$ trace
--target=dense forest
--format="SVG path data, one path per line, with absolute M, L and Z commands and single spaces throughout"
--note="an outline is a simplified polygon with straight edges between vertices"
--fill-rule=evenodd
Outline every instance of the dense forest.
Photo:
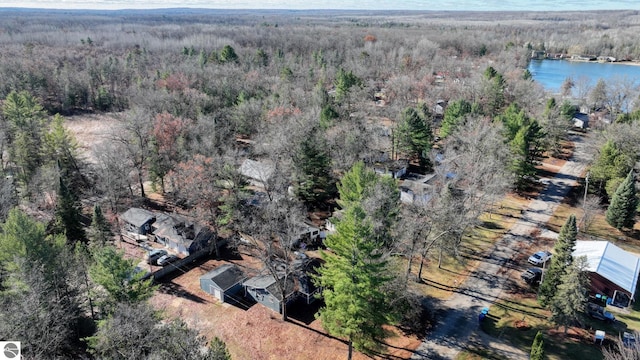
M 425 257 L 458 257 L 464 232 L 477 224 L 478 218 L 509 190 L 524 191 L 535 182 L 536 166 L 543 155 L 558 152 L 579 106 L 607 114 L 613 124 L 592 138 L 592 192 L 607 202 L 638 161 L 638 82 L 602 82 L 592 88 L 571 78 L 563 86 L 579 95 L 547 94 L 526 69 L 533 51 L 613 57 L 631 61 L 640 59 L 640 14 L 636 11 L 513 13 L 319 11 L 224 11 L 183 9 L 144 11 L 84 11 L 0 10 L 0 145 L 3 175 L 0 181 L 0 318 L 0 338 L 22 340 L 24 358 L 146 358 L 223 359 L 229 356 L 220 340 L 208 342 L 179 320 L 170 320 L 157 331 L 160 316 L 145 303 L 156 287 L 132 272 L 135 265 L 112 246 L 118 229 L 117 216 L 131 206 L 150 206 L 149 191 L 157 192 L 173 210 L 189 214 L 211 227 L 220 238 L 235 239 L 238 232 L 248 232 L 270 252 L 257 254 L 269 268 L 273 254 L 285 254 L 286 240 L 295 224 L 309 219 L 309 213 L 331 214 L 335 209 L 338 228 L 357 232 L 359 254 L 374 268 L 361 268 L 358 275 L 381 284 L 366 295 L 377 300 L 362 312 L 385 312 L 385 293 L 399 293 L 409 279 L 413 264 L 421 267 Z M 401 206 L 396 181 L 376 180 L 374 168 L 390 169 L 404 161 L 412 172 L 436 177 L 423 202 Z M 110 129 L 107 140 L 85 146 L 65 124 L 81 118 L 105 121 Z M 260 184 L 260 206 L 247 206 L 258 197 L 237 170 L 247 158 L 269 163 L 273 173 Z M 335 252 L 328 256 L 317 281 L 332 290 L 341 282 L 330 269 L 342 266 L 340 250 L 348 239 L 338 234 L 328 240 Z M 415 315 L 416 299 L 408 299 L 399 313 L 364 325 L 406 322 Z M 341 328 L 335 335 L 346 338 L 359 350 L 366 349 L 379 332 L 358 335 Z M 331 333 L 341 301 L 333 292 L 320 316 Z M 404 269 L 391 279 L 380 276 L 398 256 L 404 260 Z M 162 338 L 176 339 L 157 347 L 136 347 Z M 179 341 L 188 342 L 192 350 L 185 352 Z M 140 324 L 132 328 L 118 326 L 125 323 Z

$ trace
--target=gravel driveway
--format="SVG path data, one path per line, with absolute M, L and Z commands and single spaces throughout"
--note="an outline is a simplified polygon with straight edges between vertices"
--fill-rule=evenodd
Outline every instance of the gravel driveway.
M 411 359 L 454 359 L 462 349 L 472 343 L 480 344 L 507 359 L 520 360 L 527 360 L 529 354 L 507 344 L 503 341 L 488 335 L 478 329 L 478 315 L 483 307 L 489 307 L 500 298 L 506 281 L 504 267 L 515 254 L 516 250 L 531 240 L 529 236 L 533 230 L 547 223 L 556 208 L 572 187 L 577 184 L 577 179 L 585 168 L 583 139 L 575 134 L 571 139 L 575 145 L 573 157 L 563 165 L 554 178 L 548 179 L 546 188 L 540 193 L 539 197 L 531 202 L 528 209 L 524 211 L 520 220 L 516 222 L 502 239 L 496 243 L 494 249 L 485 259 L 478 267 L 457 290 L 446 300 L 442 302 L 437 312 L 439 314 L 436 325 L 413 355 Z

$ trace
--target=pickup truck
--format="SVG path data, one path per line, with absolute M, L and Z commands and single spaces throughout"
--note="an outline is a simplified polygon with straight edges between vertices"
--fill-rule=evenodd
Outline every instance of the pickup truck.
M 615 322 L 615 316 L 611 313 L 605 310 L 605 308 L 599 305 L 592 303 L 587 303 L 587 314 L 591 317 L 600 320 L 608 322 Z

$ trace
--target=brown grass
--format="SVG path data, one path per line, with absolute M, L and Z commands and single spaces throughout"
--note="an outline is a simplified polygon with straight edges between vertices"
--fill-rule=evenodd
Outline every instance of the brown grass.
M 65 127 L 72 132 L 79 144 L 79 149 L 83 155 L 85 155 L 87 160 L 91 162 L 95 162 L 95 157 L 93 156 L 92 147 L 105 141 L 114 128 L 118 121 L 114 115 L 104 114 L 87 114 L 75 116 L 65 118 Z
M 214 260 L 210 260 L 163 284 L 161 288 L 151 300 L 152 304 L 170 317 L 180 317 L 208 338 L 219 337 L 226 343 L 233 359 L 239 360 L 246 359 L 256 360 L 287 359 L 345 359 L 347 352 L 347 345 L 342 340 L 331 337 L 324 330 L 319 320 L 315 320 L 308 324 L 294 319 L 283 321 L 280 315 L 259 304 L 255 304 L 246 311 L 229 304 L 221 304 L 212 296 L 199 288 L 199 277 L 210 270 L 227 262 Z M 392 335 L 386 341 L 390 345 L 386 355 L 369 357 L 356 352 L 354 359 L 409 359 L 413 351 L 420 343 L 420 339 L 402 335 L 396 328 L 390 328 Z M 260 267 L 255 259 L 242 254 L 242 259 L 231 261 L 241 266 Z

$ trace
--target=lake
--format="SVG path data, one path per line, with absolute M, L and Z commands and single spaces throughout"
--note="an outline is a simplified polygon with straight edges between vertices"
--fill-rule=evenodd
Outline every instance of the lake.
M 582 77 L 589 78 L 591 86 L 595 85 L 601 77 L 606 81 L 617 78 L 621 79 L 625 77 L 640 84 L 640 66 L 636 65 L 627 65 L 620 63 L 610 63 L 584 62 L 561 60 L 531 60 L 528 69 L 533 74 L 533 79 L 541 84 L 545 90 L 555 93 L 559 93 L 561 85 L 567 77 L 571 77 L 575 81 Z

